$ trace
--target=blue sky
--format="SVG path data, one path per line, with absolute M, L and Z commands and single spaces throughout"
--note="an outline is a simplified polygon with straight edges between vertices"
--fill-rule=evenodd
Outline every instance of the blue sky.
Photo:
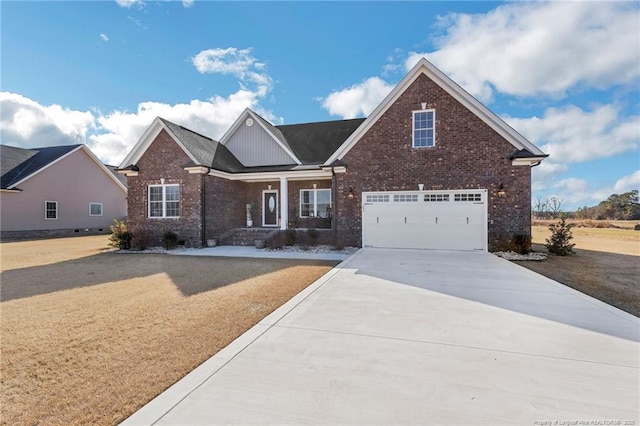
M 244 108 L 250 107 L 275 124 L 307 122 L 366 116 L 419 58 L 423 55 L 552 157 L 533 169 L 534 197 L 562 197 L 566 209 L 595 204 L 611 194 L 640 188 L 640 5 L 636 2 L 509 3 L 487 2 L 321 2 L 146 2 L 122 0 L 99 2 L 0 2 L 2 47 L 0 136 L 2 144 L 29 147 L 85 142 L 105 163 L 118 164 L 155 116 L 161 116 L 218 139 Z

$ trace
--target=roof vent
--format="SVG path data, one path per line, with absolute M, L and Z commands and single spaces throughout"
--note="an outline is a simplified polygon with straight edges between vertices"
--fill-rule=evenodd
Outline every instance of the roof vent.
M 245 122 L 245 123 L 247 127 L 251 127 L 252 126 L 254 122 L 252 118 L 247 118 Z

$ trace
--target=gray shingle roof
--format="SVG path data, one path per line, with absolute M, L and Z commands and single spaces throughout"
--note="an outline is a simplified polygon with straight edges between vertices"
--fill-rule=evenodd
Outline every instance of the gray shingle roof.
M 353 119 L 310 123 L 303 124 L 285 125 L 276 126 L 282 133 L 291 146 L 293 151 L 303 164 L 321 164 L 325 162 L 365 120 L 364 118 Z
M 244 167 L 226 147 L 217 141 L 193 131 L 185 127 L 171 122 L 165 119 L 159 118 L 182 144 L 198 163 L 192 165 L 200 165 L 231 173 L 241 171 Z
M 72 145 L 26 149 L 0 145 L 0 169 L 1 167 L 0 186 L 1 189 L 7 189 L 21 180 L 36 172 L 66 154 L 81 146 L 77 144 Z
M 256 114 L 273 134 L 300 159 L 303 165 L 319 165 L 324 163 L 360 125 L 365 119 L 355 119 L 288 125 L 274 126 Z M 230 173 L 239 173 L 269 171 L 281 171 L 293 169 L 296 165 L 246 167 L 232 154 L 226 146 L 210 138 L 162 118 L 161 120 L 197 162 L 186 166 L 194 166 L 199 165 Z

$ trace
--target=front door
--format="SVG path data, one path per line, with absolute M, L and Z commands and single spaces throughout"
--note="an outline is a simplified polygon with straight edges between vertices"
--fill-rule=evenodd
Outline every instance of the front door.
M 278 210 L 278 191 L 263 191 L 263 204 L 262 208 L 263 214 L 263 226 L 277 226 Z

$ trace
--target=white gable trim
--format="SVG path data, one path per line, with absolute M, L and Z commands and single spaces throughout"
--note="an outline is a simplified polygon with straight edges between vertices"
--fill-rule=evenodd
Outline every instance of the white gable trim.
M 115 175 L 99 160 L 95 156 L 89 149 L 86 145 L 83 144 L 65 154 L 29 175 L 18 181 L 7 188 L 9 190 L 15 189 L 19 185 L 38 174 L 64 159 L 77 151 L 82 150 L 113 180 L 126 194 L 127 190 L 127 187 L 119 181 Z
M 505 139 L 518 149 L 527 149 L 536 156 L 545 157 L 544 153 L 471 95 L 427 60 L 423 57 L 374 110 L 358 128 L 334 153 L 324 164 L 328 165 L 344 157 L 353 147 L 420 75 L 424 74 L 437 84 L 450 95 L 473 113 Z
M 228 129 L 220 140 L 220 143 L 226 146 L 227 143 L 238 129 L 246 120 L 248 118 L 253 118 L 254 123 L 258 123 L 261 127 L 296 164 L 301 165 L 302 163 L 292 151 L 285 145 L 281 142 L 265 124 L 262 118 L 250 109 L 246 108 L 235 121 L 229 129 Z
M 192 161 L 196 164 L 199 162 L 193 156 L 179 140 L 176 136 L 164 123 L 159 117 L 156 117 L 143 134 L 133 148 L 121 163 L 119 168 L 124 168 L 130 165 L 135 165 L 160 133 L 164 129 Z

